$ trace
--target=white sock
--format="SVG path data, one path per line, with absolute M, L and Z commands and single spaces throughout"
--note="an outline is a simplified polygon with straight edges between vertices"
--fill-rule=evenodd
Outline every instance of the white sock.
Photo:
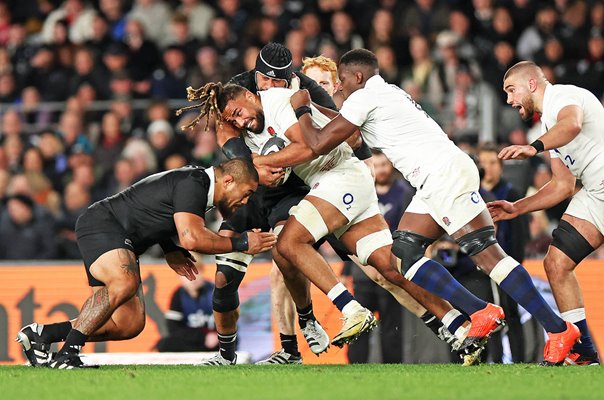
M 563 320 L 568 322 L 575 323 L 586 319 L 586 317 L 585 308 L 579 308 L 571 310 L 561 313 L 561 316 Z
M 333 302 L 339 295 L 348 290 L 346 288 L 341 282 L 331 288 L 327 294 L 328 298 Z

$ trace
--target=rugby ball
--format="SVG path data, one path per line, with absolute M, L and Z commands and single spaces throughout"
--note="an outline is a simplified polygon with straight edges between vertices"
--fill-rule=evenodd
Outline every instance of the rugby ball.
M 260 155 L 268 155 L 279 151 L 286 147 L 286 142 L 281 138 L 276 136 L 272 136 L 263 146 L 260 152 Z M 281 179 L 277 184 L 280 185 L 287 181 L 291 173 L 292 169 L 291 167 L 285 167 L 285 173 Z

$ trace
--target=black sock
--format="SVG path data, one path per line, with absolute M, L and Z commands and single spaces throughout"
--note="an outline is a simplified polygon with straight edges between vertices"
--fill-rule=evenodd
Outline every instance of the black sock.
M 237 332 L 229 335 L 223 335 L 218 332 L 218 337 L 220 345 L 220 355 L 224 358 L 230 361 L 234 360 L 236 355 L 235 355 Z
M 64 344 L 59 353 L 78 353 L 85 344 L 85 343 L 88 338 L 88 336 L 77 330 L 72 328 L 66 338 Z
M 289 335 L 281 334 L 280 332 L 280 339 L 283 350 L 288 353 L 296 356 L 300 354 L 298 348 L 297 339 L 296 335 Z
M 312 305 L 312 301 L 308 306 L 302 309 L 297 309 L 299 324 L 301 328 L 305 328 L 306 326 L 307 321 L 311 320 L 315 321 L 317 319 L 314 315 Z
M 439 334 L 439 328 L 443 325 L 440 320 L 435 317 L 432 313 L 428 312 L 426 312 L 420 317 L 421 319 L 427 327 L 437 335 Z
M 52 343 L 65 341 L 68 335 L 72 328 L 71 321 L 66 321 L 64 322 L 56 323 L 44 325 L 42 331 L 40 335 L 42 339 L 45 343 Z

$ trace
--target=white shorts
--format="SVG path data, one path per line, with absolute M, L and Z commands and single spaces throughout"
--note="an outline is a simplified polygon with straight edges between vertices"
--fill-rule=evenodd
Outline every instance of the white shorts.
M 380 214 L 376 192 L 373 179 L 369 170 L 364 163 L 355 158 L 351 158 L 328 171 L 316 175 L 311 182 L 311 189 L 308 195 L 320 198 L 335 206 L 349 221 L 347 225 L 338 229 L 334 232 L 337 237 L 341 236 L 350 226 L 376 215 Z
M 472 159 L 465 154 L 461 154 L 452 160 L 448 166 L 437 171 L 431 172 L 427 177 L 424 183 L 417 191 L 405 212 L 421 214 L 429 214 L 449 235 L 457 231 L 487 208 L 479 193 L 480 181 L 478 170 Z
M 593 224 L 600 233 L 604 235 L 604 201 L 597 198 L 583 188 L 575 194 L 565 212 L 567 214 L 587 221 Z

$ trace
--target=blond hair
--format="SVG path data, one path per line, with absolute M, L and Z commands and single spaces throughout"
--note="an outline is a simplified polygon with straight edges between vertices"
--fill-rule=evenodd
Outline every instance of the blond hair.
M 337 85 L 337 66 L 335 62 L 331 59 L 322 55 L 310 58 L 303 58 L 303 65 L 301 70 L 304 74 L 309 68 L 316 67 L 324 71 L 329 72 L 332 80 L 333 85 Z

